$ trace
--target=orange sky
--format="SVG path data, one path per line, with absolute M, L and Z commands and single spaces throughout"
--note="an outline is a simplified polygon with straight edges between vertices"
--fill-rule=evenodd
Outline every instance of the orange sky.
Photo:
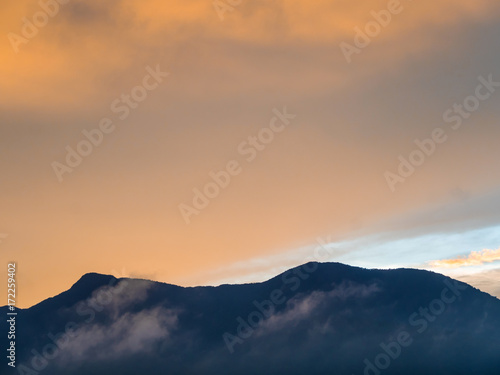
M 401 1 L 402 11 L 348 64 L 338 45 L 343 42 L 353 43 L 354 27 L 362 27 L 373 18 L 370 12 L 386 9 L 388 1 L 315 0 L 244 1 L 221 21 L 210 0 L 142 0 L 71 1 L 60 5 L 55 15 L 16 53 L 9 40 L 9 33 L 22 34 L 23 17 L 30 19 L 41 9 L 37 0 L 4 4 L 0 17 L 0 48 L 1 204 L 0 233 L 9 234 L 0 244 L 1 262 L 18 261 L 19 307 L 27 307 L 66 289 L 84 273 L 93 271 L 147 277 L 188 286 L 213 282 L 212 270 L 220 270 L 218 279 L 230 278 L 230 266 L 256 258 L 275 256 L 277 264 L 287 264 L 287 251 L 313 245 L 316 237 L 330 235 L 333 240 L 395 230 L 395 225 L 423 210 L 437 210 L 457 204 L 456 190 L 474 198 L 497 192 L 500 183 L 498 129 L 500 92 L 485 103 L 463 128 L 452 135 L 422 167 L 392 194 L 382 174 L 398 167 L 397 155 L 408 155 L 414 148 L 413 139 L 428 137 L 436 126 L 443 126 L 442 113 L 455 102 L 474 92 L 478 76 L 492 74 L 500 81 L 498 43 L 500 4 L 496 1 L 445 0 Z M 209 172 L 224 169 L 230 160 L 238 160 L 243 171 L 187 226 L 178 209 L 179 204 L 192 202 L 193 190 L 210 182 Z M 116 129 L 60 183 L 51 165 L 65 160 L 67 146 L 75 148 L 83 138 L 82 130 L 92 130 L 104 118 L 112 118 Z M 249 163 L 238 151 L 239 144 L 269 125 L 274 110 L 285 108 L 297 117 Z M 170 73 L 125 120 L 118 119 L 110 104 L 142 83 L 150 66 Z M 474 205 L 469 215 L 476 227 L 498 224 L 500 218 Z M 455 216 L 446 216 L 431 229 L 459 230 Z M 413 225 L 423 227 L 430 217 L 421 217 Z

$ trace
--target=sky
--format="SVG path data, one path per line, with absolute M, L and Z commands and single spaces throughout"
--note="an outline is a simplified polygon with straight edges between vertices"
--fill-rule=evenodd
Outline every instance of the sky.
M 309 260 L 334 261 L 370 268 L 414 267 L 448 274 L 500 298 L 500 178 L 499 161 L 500 75 L 500 2 L 492 0 L 424 0 L 416 1 L 278 0 L 228 1 L 196 0 L 59 0 L 23 0 L 3 4 L 0 16 L 0 139 L 2 183 L 0 187 L 0 263 L 17 262 L 18 307 L 28 307 L 65 290 L 87 272 L 146 278 L 186 286 L 262 281 L 287 268 Z M 314 254 L 319 245 L 332 251 Z

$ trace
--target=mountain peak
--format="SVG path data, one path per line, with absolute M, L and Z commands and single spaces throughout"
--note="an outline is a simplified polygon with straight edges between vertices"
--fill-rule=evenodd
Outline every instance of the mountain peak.
M 74 292 L 81 293 L 87 293 L 92 291 L 100 287 L 113 284 L 113 282 L 117 280 L 114 276 L 110 275 L 101 274 L 93 272 L 89 273 L 85 273 L 70 289 Z
M 114 278 L 114 276 L 95 272 L 88 272 L 81 276 L 82 277 L 78 280 L 80 281 L 84 280 L 97 279 L 102 279 L 107 278 L 105 279 Z

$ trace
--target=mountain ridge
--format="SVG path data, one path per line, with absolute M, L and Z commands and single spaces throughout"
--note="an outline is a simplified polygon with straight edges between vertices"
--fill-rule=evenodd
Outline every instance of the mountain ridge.
M 360 373 L 366 368 L 369 375 L 398 373 L 463 374 L 479 368 L 484 375 L 497 375 L 500 362 L 495 350 L 500 347 L 500 300 L 469 285 L 440 274 L 424 270 L 402 268 L 390 270 L 368 269 L 337 263 L 310 262 L 290 269 L 262 282 L 213 286 L 184 287 L 145 279 L 123 278 L 95 273 L 86 273 L 66 291 L 20 312 L 19 340 L 32 345 L 19 347 L 18 357 L 23 365 L 35 371 L 33 352 L 39 353 L 51 375 L 90 373 L 104 375 L 110 366 L 126 374 L 146 373 L 159 374 L 165 371 L 174 374 L 213 374 L 228 371 L 238 374 L 289 374 Z M 399 344 L 402 353 L 386 369 L 372 368 L 382 345 L 393 348 Z M 51 337 L 65 337 L 67 343 L 56 346 L 59 354 L 52 359 L 45 358 L 44 351 L 55 342 Z M 396 339 L 407 337 L 413 343 L 406 349 Z M 442 361 L 447 370 L 434 373 L 437 360 Z M 455 361 L 450 353 L 461 353 Z M 149 358 L 139 367 L 140 358 Z M 320 354 L 334 352 L 333 357 Z

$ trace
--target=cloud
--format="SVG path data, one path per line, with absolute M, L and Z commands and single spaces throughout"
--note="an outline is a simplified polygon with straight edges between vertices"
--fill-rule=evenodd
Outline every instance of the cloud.
M 112 303 L 106 306 L 110 313 L 115 317 L 123 310 L 142 303 L 148 298 L 148 292 L 155 283 L 145 280 L 138 280 L 122 279 L 115 287 L 110 289 L 109 291 L 113 298 Z M 105 292 L 107 287 L 103 287 L 92 294 L 97 297 L 101 291 Z
M 288 301 L 285 311 L 273 314 L 258 327 L 257 336 L 285 329 L 296 325 L 300 322 L 310 318 L 316 312 L 323 310 L 333 299 L 339 302 L 339 304 L 344 302 L 349 299 L 356 299 L 358 300 L 365 299 L 382 290 L 375 284 L 366 285 L 354 283 L 350 282 L 343 282 L 339 285 L 334 285 L 333 289 L 327 292 L 319 291 L 315 291 L 307 295 L 299 295 Z
M 82 327 L 75 332 L 75 336 L 64 347 L 60 360 L 64 362 L 86 361 L 90 358 L 97 360 L 107 360 L 144 352 L 149 352 L 154 344 L 160 340 L 164 343 L 170 337 L 170 333 L 177 325 L 177 313 L 173 310 L 157 307 L 136 313 L 126 313 L 122 315 L 109 325 L 96 323 Z
M 468 266 L 474 266 L 481 265 L 485 263 L 490 263 L 495 261 L 500 260 L 500 248 L 496 250 L 491 250 L 487 249 L 480 251 L 473 251 L 466 257 L 458 257 L 453 259 L 435 260 L 430 262 L 431 266 L 435 267 L 454 268 Z
M 0 72 L 5 77 L 1 86 L 10 94 L 4 98 L 4 104 L 18 108 L 57 109 L 67 108 L 80 109 L 91 101 L 102 102 L 109 91 L 118 88 L 119 92 L 129 86 L 132 72 L 152 61 L 168 60 L 180 71 L 186 69 L 191 72 L 213 64 L 220 68 L 211 73 L 220 77 L 221 71 L 240 73 L 252 67 L 245 66 L 245 61 L 262 60 L 268 53 L 255 53 L 256 48 L 262 51 L 279 46 L 290 50 L 286 55 L 311 53 L 311 46 L 329 46 L 332 56 L 338 57 L 336 72 L 309 73 L 308 81 L 315 85 L 336 84 L 351 85 L 345 74 L 347 67 L 338 46 L 341 41 L 352 43 L 355 27 L 362 27 L 372 19 L 370 12 L 387 8 L 387 0 L 365 0 L 352 5 L 339 1 L 322 0 L 311 4 L 300 1 L 258 1 L 242 5 L 226 16 L 225 23 L 220 21 L 210 1 L 194 0 L 187 3 L 181 0 L 164 1 L 150 0 L 145 2 L 129 0 L 87 1 L 80 0 L 61 5 L 60 10 L 17 55 L 9 43 L 0 44 L 0 54 L 3 62 Z M 401 1 L 405 8 L 377 38 L 378 48 L 370 51 L 370 62 L 362 67 L 372 72 L 387 68 L 388 61 L 401 61 L 417 51 L 423 53 L 443 47 L 433 34 L 439 31 L 469 21 L 488 21 L 500 9 L 498 4 L 486 1 L 477 1 L 472 4 L 468 1 L 429 1 L 415 2 Z M 24 0 L 16 7 L 12 6 L 0 16 L 0 33 L 5 34 L 12 32 L 21 33 L 22 18 L 29 18 L 40 10 L 36 2 Z M 277 72 L 261 72 L 246 84 L 251 88 L 277 77 Z M 232 88 L 230 79 L 219 84 L 223 91 Z M 241 50 L 237 59 L 231 52 L 237 45 Z M 212 54 L 202 47 L 206 44 L 211 46 Z M 252 60 L 248 60 L 247 53 L 252 53 Z M 322 52 L 322 59 L 331 59 Z M 289 69 L 281 63 L 279 69 Z M 274 64 L 267 64 L 271 70 Z
M 347 64 L 337 44 L 352 41 L 355 26 L 363 27 L 370 18 L 370 11 L 386 8 L 388 1 L 300 0 L 244 2 L 220 22 L 210 0 L 135 0 L 74 0 L 61 7 L 61 11 L 16 55 L 6 37 L 0 45 L 2 148 L 4 155 L 0 164 L 4 179 L 0 202 L 10 216 L 1 229 L 17 237 L 17 249 L 37 249 L 47 255 L 44 259 L 35 258 L 32 251 L 19 251 L 19 261 L 25 265 L 27 289 L 20 306 L 27 307 L 63 290 L 63 286 L 87 271 L 107 272 L 116 266 L 117 255 L 131 273 L 155 273 L 155 278 L 180 285 L 202 285 L 215 280 L 239 280 L 262 280 L 288 266 L 300 265 L 314 250 L 285 255 L 285 251 L 314 244 L 316 236 L 346 237 L 355 222 L 372 234 L 374 224 L 389 223 L 381 230 L 412 230 L 440 232 L 453 221 L 500 222 L 495 196 L 482 204 L 476 200 L 498 186 L 500 172 L 491 167 L 499 157 L 498 94 L 456 132 L 396 194 L 391 194 L 383 177 L 384 170 L 396 170 L 398 154 L 406 156 L 415 147 L 412 140 L 428 137 L 434 127 L 442 125 L 442 111 L 474 92 L 477 76 L 498 72 L 498 3 L 490 1 L 450 0 L 405 2 L 405 11 L 398 15 L 352 64 Z M 210 171 L 221 170 L 229 160 L 238 157 L 237 145 L 268 122 L 272 107 L 285 105 L 298 114 L 297 122 L 265 150 L 231 185 L 190 227 L 185 225 L 177 209 L 179 203 L 190 203 L 193 189 L 205 185 Z M 114 119 L 118 129 L 60 185 L 50 163 L 66 159 L 66 145 L 75 148 L 83 129 L 93 129 L 104 115 Z M 111 102 L 140 83 L 146 66 L 157 64 L 173 75 L 133 112 L 127 122 L 119 122 L 110 109 Z M 0 33 L 20 32 L 23 18 L 38 12 L 38 0 L 23 0 L 6 4 L 0 15 Z M 396 250 L 399 264 L 408 266 L 408 255 L 396 248 L 375 265 L 393 264 Z M 274 255 L 272 269 L 264 262 L 220 268 L 231 264 Z M 455 256 L 442 252 L 414 260 L 418 263 Z M 72 249 L 75 259 L 71 268 L 62 249 Z M 358 264 L 368 258 L 360 251 L 348 263 Z M 463 251 L 496 247 L 482 243 Z M 449 193 L 459 189 L 467 194 L 463 196 Z M 416 218 L 411 214 L 426 211 Z

